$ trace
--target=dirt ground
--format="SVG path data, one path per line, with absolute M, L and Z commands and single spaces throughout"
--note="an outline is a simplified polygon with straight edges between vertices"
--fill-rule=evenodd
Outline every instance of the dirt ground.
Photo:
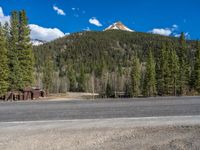
M 200 150 L 200 126 L 195 125 L 193 126 L 172 126 L 166 125 L 168 126 L 146 127 L 140 127 L 124 128 L 120 127 L 112 128 L 108 127 L 108 128 L 78 128 L 72 129 L 74 128 L 57 127 L 53 127 L 53 126 L 45 128 L 39 126 L 35 128 L 30 127 L 17 127 L 17 130 L 15 130 L 11 127 L 0 130 L 0 149 L 3 150 L 61 150 L 123 150 L 187 150 Z
M 93 98 L 98 96 L 98 94 L 96 93 L 92 94 L 94 93 L 89 93 L 73 92 L 67 92 L 66 94 L 62 93 L 64 94 L 51 94 L 46 97 L 40 99 L 43 100 L 54 100 L 52 101 L 61 100 L 82 100 L 93 99 Z

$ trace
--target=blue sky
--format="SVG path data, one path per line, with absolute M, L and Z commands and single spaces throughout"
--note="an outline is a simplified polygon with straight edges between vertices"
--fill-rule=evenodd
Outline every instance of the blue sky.
M 149 32 L 166 35 L 174 36 L 178 36 L 182 31 L 188 34 L 188 38 L 195 39 L 200 39 L 200 0 L 118 0 L 49 0 L 0 0 L 0 7 L 2 8 L 3 16 L 0 10 L 0 21 L 5 19 L 5 17 L 9 17 L 9 13 L 13 10 L 18 10 L 25 9 L 29 18 L 29 22 L 32 26 L 33 32 L 32 34 L 37 38 L 52 40 L 56 36 L 51 33 L 57 34 L 57 36 L 62 36 L 66 33 L 71 33 L 81 31 L 86 29 L 95 30 L 102 30 L 111 24 L 117 21 L 121 21 L 130 28 L 137 31 L 144 32 Z M 39 34 L 45 34 L 53 37 L 49 39 L 43 35 L 36 35 Z

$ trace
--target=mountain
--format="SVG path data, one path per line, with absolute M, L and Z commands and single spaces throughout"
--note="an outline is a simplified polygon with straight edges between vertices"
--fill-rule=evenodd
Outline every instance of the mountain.
M 33 46 L 37 46 L 42 45 L 47 42 L 42 40 L 36 39 L 32 39 L 31 42 Z
M 119 30 L 131 32 L 133 32 L 135 31 L 130 29 L 121 22 L 119 22 L 121 21 L 117 22 L 111 25 L 104 30 L 104 31 L 111 30 Z
M 92 92 L 93 84 L 91 83 L 95 83 L 95 92 L 105 93 L 108 81 L 112 88 L 116 85 L 116 91 L 124 91 L 126 83 L 130 82 L 130 75 L 129 77 L 130 70 L 133 64 L 133 59 L 136 53 L 142 64 L 143 69 L 144 71 L 145 63 L 150 49 L 154 55 L 155 61 L 158 61 L 160 57 L 160 53 L 163 47 L 163 44 L 170 46 L 169 50 L 176 50 L 178 55 L 180 52 L 180 43 L 178 38 L 151 34 L 147 33 L 132 32 L 128 32 L 120 30 L 108 30 L 103 32 L 96 32 L 92 31 L 86 32 L 75 33 L 38 46 L 34 46 L 35 62 L 37 77 L 36 81 L 40 82 L 43 80 L 41 76 L 42 72 L 46 66 L 46 59 L 51 58 L 49 62 L 53 67 L 53 73 L 54 77 L 52 81 L 53 86 L 50 92 L 54 92 L 79 91 L 84 87 L 85 91 Z M 195 42 L 191 41 L 187 41 L 187 57 L 192 64 L 194 62 Z
M 80 71 L 80 67 L 83 67 L 84 71 L 88 73 L 92 73 L 93 68 L 95 72 L 101 72 L 104 67 L 111 71 L 118 66 L 123 67 L 122 68 L 130 66 L 132 63 L 132 58 L 136 52 L 141 60 L 141 61 L 145 61 L 147 54 L 150 48 L 154 52 L 155 58 L 160 57 L 156 55 L 158 55 L 164 43 L 170 43 L 171 46 L 172 44 L 172 48 L 179 52 L 179 39 L 174 37 L 169 37 L 147 33 L 133 32 L 127 32 L 120 30 L 107 30 L 103 32 L 96 32 L 92 31 L 75 33 L 44 44 L 38 46 L 34 46 L 34 50 L 36 59 L 36 66 L 41 69 L 41 65 L 45 63 L 44 62 L 46 54 L 49 54 L 54 59 L 55 69 L 60 71 L 61 75 L 66 74 L 67 68 L 70 68 L 78 72 Z M 187 41 L 189 48 L 195 44 L 191 41 Z

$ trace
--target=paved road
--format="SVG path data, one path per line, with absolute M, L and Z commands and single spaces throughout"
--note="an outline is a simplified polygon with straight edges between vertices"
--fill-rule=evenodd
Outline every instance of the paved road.
M 10 102 L 0 102 L 0 122 L 26 121 L 54 120 L 94 119 L 111 118 L 118 118 L 147 117 L 170 116 L 191 116 L 200 115 L 200 97 L 180 97 L 178 98 L 155 98 L 129 99 L 107 100 L 103 100 L 89 101 L 91 100 L 83 101 L 44 101 Z

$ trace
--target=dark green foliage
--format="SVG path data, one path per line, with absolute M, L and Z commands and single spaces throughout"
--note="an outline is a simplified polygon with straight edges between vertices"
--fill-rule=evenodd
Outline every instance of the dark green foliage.
M 8 50 L 7 54 L 8 62 L 7 64 L 9 68 L 8 78 L 9 84 L 9 90 L 20 90 L 26 88 L 24 87 L 32 86 L 32 84 L 34 80 L 34 63 L 32 47 L 30 43 L 30 31 L 28 27 L 28 19 L 27 19 L 25 11 L 19 11 L 21 12 L 13 11 L 11 14 L 10 23 L 10 27 L 8 23 L 5 23 L 4 27 L 3 28 L 4 36 L 6 44 L 5 45 L 7 50 Z
M 73 69 L 69 69 L 68 72 L 68 76 L 70 84 L 69 89 L 69 91 L 74 92 L 78 91 L 77 90 L 77 86 L 76 77 L 76 73 Z
M 158 95 L 162 96 L 167 95 L 171 95 L 172 85 L 172 69 L 175 69 L 173 68 L 172 67 L 173 64 L 172 64 L 174 60 L 172 60 L 171 46 L 168 42 L 167 44 L 163 44 L 162 48 L 160 52 L 156 66 L 157 82 Z
M 189 81 L 189 69 L 187 57 L 187 47 L 184 33 L 182 33 L 180 37 L 180 41 L 178 42 L 180 42 L 179 55 L 179 62 L 180 66 L 179 71 L 179 94 L 181 95 L 185 95 L 187 93 Z
M 43 71 L 43 80 L 42 78 L 43 83 L 43 87 L 45 90 L 47 95 L 48 95 L 52 86 L 53 74 L 53 62 L 50 56 L 47 56 L 45 59 Z
M 157 79 L 157 83 L 158 95 L 163 96 L 165 93 L 165 70 L 167 66 L 168 68 L 168 60 L 166 58 L 166 45 L 164 44 L 163 43 L 162 48 L 159 53 L 157 60 L 156 69 Z
M 9 23 L 7 22 L 6 22 L 3 27 L 4 33 L 5 38 L 7 42 L 7 46 L 8 46 L 8 42 L 10 35 L 9 27 Z
M 140 93 L 133 89 L 134 82 L 131 81 L 139 81 L 133 78 L 135 75 L 133 71 L 133 58 L 136 53 L 141 63 L 141 72 L 140 76 L 142 77 L 140 88 L 140 90 L 146 91 L 145 96 L 164 95 L 169 95 L 188 94 L 190 89 L 195 87 L 189 82 L 191 77 L 191 71 L 194 67 L 194 51 L 191 49 L 196 49 L 193 41 L 186 41 L 183 33 L 180 39 L 172 37 L 168 37 L 143 33 L 133 32 L 135 33 L 112 30 L 114 31 L 98 32 L 89 32 L 75 33 L 40 46 L 34 47 L 37 71 L 39 71 L 43 63 L 45 55 L 48 53 L 52 56 L 55 65 L 54 72 L 58 72 L 62 77 L 65 76 L 69 79 L 69 91 L 79 91 L 78 88 L 80 80 L 79 79 L 81 72 L 80 70 L 83 69 L 86 76 L 87 74 L 88 79 L 92 77 L 92 73 L 94 70 L 95 78 L 95 92 L 104 93 L 106 90 L 107 81 L 109 78 L 111 87 L 115 87 L 112 91 L 121 92 L 125 92 L 132 96 L 137 95 Z M 146 71 L 151 67 L 151 73 L 147 73 L 151 79 L 150 83 L 157 87 L 151 86 L 148 89 L 146 83 L 145 69 Z M 148 52 L 152 49 L 153 50 L 152 63 L 151 65 L 145 62 L 149 56 Z M 85 87 L 91 91 L 92 87 L 91 82 Z M 154 64 L 156 67 L 156 72 L 154 71 Z M 155 78 L 150 75 L 154 74 Z M 139 80 L 139 74 L 137 75 Z M 120 78 L 116 77 L 120 75 Z M 131 91 L 131 93 L 125 91 Z M 132 93 L 136 91 L 136 94 Z
M 9 84 L 8 81 L 8 75 L 9 71 L 8 64 L 7 51 L 8 53 L 7 48 L 6 40 L 5 36 L 6 38 L 5 34 L 6 34 L 3 29 L 0 23 L 0 96 L 2 96 L 7 92 Z
M 11 25 L 10 30 L 9 47 L 8 53 L 9 65 L 9 89 L 12 90 L 18 90 L 23 88 L 22 77 L 22 73 L 20 67 L 20 65 L 18 57 L 19 37 L 19 17 L 18 12 L 14 11 L 13 13 L 12 11 L 10 23 Z
M 134 56 L 133 60 L 133 64 L 131 72 L 131 81 L 132 91 L 132 95 L 135 97 L 139 96 L 141 91 L 140 90 L 141 74 L 141 65 L 138 57 L 136 56 L 138 55 Z
M 40 46 L 34 47 L 35 56 L 36 60 L 36 67 L 39 68 L 43 62 L 46 53 L 51 54 L 54 59 L 54 62 L 57 64 L 55 69 L 59 69 L 59 72 L 66 65 L 69 67 L 73 68 L 75 72 L 80 72 L 80 66 L 83 66 L 85 73 L 90 73 L 94 70 L 96 76 L 101 76 L 102 70 L 105 68 L 112 72 L 118 67 L 123 68 L 132 66 L 132 59 L 136 51 L 141 62 L 145 61 L 148 49 L 154 49 L 156 55 L 159 50 L 163 41 L 174 43 L 174 47 L 177 47 L 178 39 L 142 33 L 134 33 L 119 31 L 107 31 L 105 32 L 89 32 L 77 33 L 61 38 L 49 43 Z
M 152 53 L 150 49 L 147 59 L 146 66 L 145 76 L 144 85 L 144 95 L 147 96 L 156 96 L 157 92 L 156 87 L 156 79 L 155 64 L 154 58 Z
M 80 92 L 85 92 L 86 88 L 85 87 L 86 79 L 85 74 L 81 69 L 81 72 L 78 78 L 78 87 L 77 91 Z
M 179 69 L 180 69 L 179 66 L 180 68 L 179 64 L 179 60 L 175 50 L 171 50 L 169 57 L 169 61 L 170 65 L 169 63 L 170 71 L 170 78 L 169 82 L 170 86 L 170 90 L 169 95 L 171 95 L 176 96 L 177 94 L 178 89 L 179 89 L 178 85 Z
M 170 62 L 170 50 L 171 49 L 167 48 L 165 54 L 165 58 L 164 56 L 165 59 L 163 67 L 164 69 L 164 95 L 170 95 L 170 85 L 171 77 Z
M 199 94 L 200 92 L 200 45 L 198 41 L 197 43 L 197 47 L 196 45 L 197 49 L 195 57 L 195 60 L 194 73 L 195 71 L 194 75 L 195 75 L 194 77 L 195 81 L 194 79 L 195 83 L 194 84 L 195 88 L 198 92 Z
M 26 14 L 27 13 L 23 10 L 19 12 L 19 42 L 17 49 L 18 47 L 18 56 L 19 64 L 22 75 L 22 83 L 23 87 L 26 87 L 31 86 L 34 80 L 34 74 L 33 76 L 34 70 L 34 62 L 32 46 L 31 47 L 30 39 L 29 34 L 30 36 L 30 30 L 28 26 L 28 20 Z

